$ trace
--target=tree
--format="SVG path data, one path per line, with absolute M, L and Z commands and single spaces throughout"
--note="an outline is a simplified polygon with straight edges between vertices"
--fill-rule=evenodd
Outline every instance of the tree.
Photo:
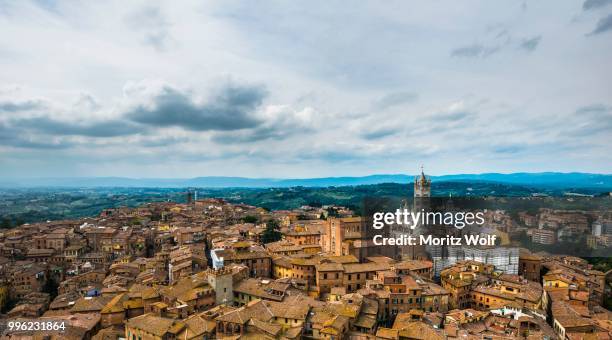
M 42 286 L 42 291 L 46 293 L 50 294 L 52 300 L 54 298 L 58 295 L 58 292 L 59 284 L 52 278 L 48 278 L 43 287 Z
M 19 299 L 17 299 L 13 298 L 9 295 L 4 305 L 0 310 L 0 312 L 5 313 L 6 313 L 15 307 L 19 301 Z
M 280 229 L 280 226 L 277 220 L 269 220 L 266 224 L 266 228 L 262 234 L 261 237 L 261 241 L 265 244 L 278 241 L 282 238 L 282 234 L 279 229 Z
M 160 221 L 162 220 L 162 216 L 161 212 L 157 211 L 154 211 L 151 216 L 151 221 Z
M 5 217 L 0 220 L 0 228 L 8 229 L 11 228 L 11 222 L 7 217 L 6 219 Z
M 249 215 L 242 218 L 242 219 L 244 223 L 253 223 L 253 224 L 258 222 L 258 218 L 255 216 Z
M 326 215 L 329 217 L 339 217 L 339 214 L 337 208 L 333 207 L 328 207 L 327 210 L 328 214 Z
M 531 245 L 531 238 L 530 238 L 525 230 L 523 230 L 519 233 L 518 238 L 518 239 L 521 245 L 527 247 L 528 249 Z

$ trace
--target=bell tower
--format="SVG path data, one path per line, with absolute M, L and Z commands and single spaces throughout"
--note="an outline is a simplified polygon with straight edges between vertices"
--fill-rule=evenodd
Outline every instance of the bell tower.
M 414 196 L 415 198 L 426 197 L 430 197 L 431 191 L 431 179 L 427 177 L 424 173 L 423 166 L 421 166 L 421 174 L 420 176 L 416 176 L 414 183 Z
M 414 197 L 412 209 L 413 212 L 420 212 L 423 210 L 428 211 L 430 206 L 431 183 L 431 179 L 424 174 L 423 166 L 421 166 L 421 174 L 415 177 L 414 182 Z M 427 259 L 428 256 L 424 245 L 416 244 L 418 245 L 412 245 L 399 247 L 399 258 L 404 259 L 412 260 L 419 259 Z M 409 234 L 417 238 L 421 235 L 425 235 L 428 231 L 426 226 L 421 224 L 421 222 L 417 222 L 417 224 L 406 229 L 399 231 L 404 234 Z

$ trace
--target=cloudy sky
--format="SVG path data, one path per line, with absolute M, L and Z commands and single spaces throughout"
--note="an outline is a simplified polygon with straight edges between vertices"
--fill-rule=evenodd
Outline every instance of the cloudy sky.
M 415 2 L 265 1 L 165 2 L 91 1 L 82 3 L 57 1 L 0 1 L 0 176 L 87 176 L 188 177 L 214 175 L 287 178 L 417 172 L 422 163 L 430 174 L 535 171 L 612 172 L 612 0 L 560 1 L 427 1 Z

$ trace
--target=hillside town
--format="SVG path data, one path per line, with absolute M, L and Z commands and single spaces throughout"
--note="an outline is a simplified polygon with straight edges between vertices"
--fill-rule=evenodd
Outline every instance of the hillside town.
M 28 224 L 0 233 L 0 321 L 39 319 L 65 322 L 66 329 L 45 334 L 19 331 L 2 334 L 2 339 L 449 339 L 608 339 L 612 337 L 612 313 L 603 307 L 607 292 L 606 273 L 595 270 L 583 259 L 571 256 L 556 256 L 520 249 L 514 273 L 488 257 L 466 258 L 446 262 L 438 271 L 434 259 L 408 255 L 391 247 L 377 247 L 368 239 L 364 220 L 349 209 L 340 206 L 302 207 L 294 210 L 274 211 L 242 204 L 232 204 L 220 199 L 197 199 L 191 196 L 186 203 L 151 203 L 135 208 L 104 209 L 98 217 Z M 538 217 L 520 214 L 526 225 L 546 224 L 542 231 L 555 224 L 562 231 L 566 222 L 551 210 Z M 423 174 L 415 180 L 415 194 L 428 195 L 430 182 Z M 610 241 L 600 224 L 593 234 L 593 246 Z M 496 212 L 495 222 L 500 232 L 509 232 L 504 213 Z M 576 213 L 562 215 L 575 221 Z M 586 221 L 576 220 L 579 229 Z M 542 240 L 542 235 L 531 235 L 536 240 Z

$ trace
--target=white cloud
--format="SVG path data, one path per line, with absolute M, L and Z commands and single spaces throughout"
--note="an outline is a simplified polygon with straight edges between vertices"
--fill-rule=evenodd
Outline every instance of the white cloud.
M 433 173 L 544 170 L 609 172 L 612 161 L 604 151 L 610 129 L 600 122 L 610 111 L 577 115 L 578 109 L 596 105 L 609 108 L 612 48 L 605 39 L 605 33 L 586 36 L 605 14 L 598 10 L 583 11 L 582 4 L 543 1 L 524 7 L 518 2 L 494 3 L 482 0 L 465 5 L 450 1 L 419 4 L 366 2 L 351 5 L 326 2 L 261 3 L 237 2 L 203 3 L 196 1 L 165 3 L 111 1 L 78 3 L 58 1 L 46 6 L 27 1 L 0 4 L 0 133 L 1 175 L 30 174 L 48 176 L 68 174 L 184 177 L 202 175 L 278 176 L 282 177 L 410 172 L 423 162 Z

